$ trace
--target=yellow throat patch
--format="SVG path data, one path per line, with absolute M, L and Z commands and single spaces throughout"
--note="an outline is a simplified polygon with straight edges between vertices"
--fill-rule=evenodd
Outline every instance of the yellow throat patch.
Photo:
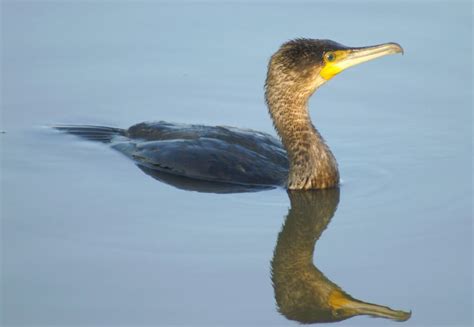
M 347 51 L 343 50 L 339 50 L 337 51 L 332 52 L 333 57 L 334 55 L 334 60 L 330 61 L 329 62 L 325 55 L 324 60 L 325 64 L 321 71 L 320 70 L 320 75 L 323 79 L 328 80 L 329 80 L 339 73 L 343 70 L 346 69 L 340 65 L 339 64 L 340 61 L 347 57 L 348 53 Z

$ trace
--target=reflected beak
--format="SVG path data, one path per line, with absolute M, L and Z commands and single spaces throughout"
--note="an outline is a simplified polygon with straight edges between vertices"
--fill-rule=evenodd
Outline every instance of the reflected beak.
M 345 308 L 350 310 L 354 312 L 354 315 L 369 315 L 375 317 L 379 317 L 386 318 L 398 321 L 404 321 L 408 320 L 411 316 L 411 311 L 407 312 L 399 310 L 392 310 L 391 308 L 387 307 L 355 300 L 356 301 L 351 301 L 345 305 Z
M 386 43 L 381 45 L 357 48 L 351 48 L 344 50 L 340 50 L 334 51 L 335 56 L 335 60 L 331 62 L 327 62 L 319 74 L 326 80 L 330 79 L 340 72 L 352 66 L 381 57 L 392 54 L 401 53 L 403 54 L 403 49 L 398 43 Z

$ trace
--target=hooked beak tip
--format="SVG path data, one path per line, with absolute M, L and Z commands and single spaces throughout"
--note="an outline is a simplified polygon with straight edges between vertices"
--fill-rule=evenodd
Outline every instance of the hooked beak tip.
M 395 53 L 402 53 L 400 54 L 404 55 L 404 50 L 400 44 L 394 42 L 390 42 L 392 43 L 388 43 L 393 47 Z

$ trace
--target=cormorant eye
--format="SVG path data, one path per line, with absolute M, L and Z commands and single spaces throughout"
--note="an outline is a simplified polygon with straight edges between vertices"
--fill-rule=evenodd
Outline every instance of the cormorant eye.
M 334 61 L 336 57 L 334 53 L 330 52 L 329 52 L 327 53 L 326 53 L 325 57 L 328 62 L 330 62 Z

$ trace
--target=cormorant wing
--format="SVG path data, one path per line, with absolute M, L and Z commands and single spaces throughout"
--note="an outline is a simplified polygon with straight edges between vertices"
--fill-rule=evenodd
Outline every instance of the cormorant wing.
M 174 139 L 151 141 L 136 141 L 112 144 L 112 147 L 133 159 L 135 163 L 146 168 L 195 179 L 209 181 L 228 183 L 258 185 L 270 185 L 279 186 L 284 185 L 288 172 L 288 165 L 285 152 L 279 149 L 274 149 L 271 156 L 265 155 L 268 153 L 254 151 L 255 148 L 243 146 L 237 142 L 230 143 L 226 140 L 206 137 L 198 137 L 190 139 Z M 264 146 L 261 143 L 258 147 Z

